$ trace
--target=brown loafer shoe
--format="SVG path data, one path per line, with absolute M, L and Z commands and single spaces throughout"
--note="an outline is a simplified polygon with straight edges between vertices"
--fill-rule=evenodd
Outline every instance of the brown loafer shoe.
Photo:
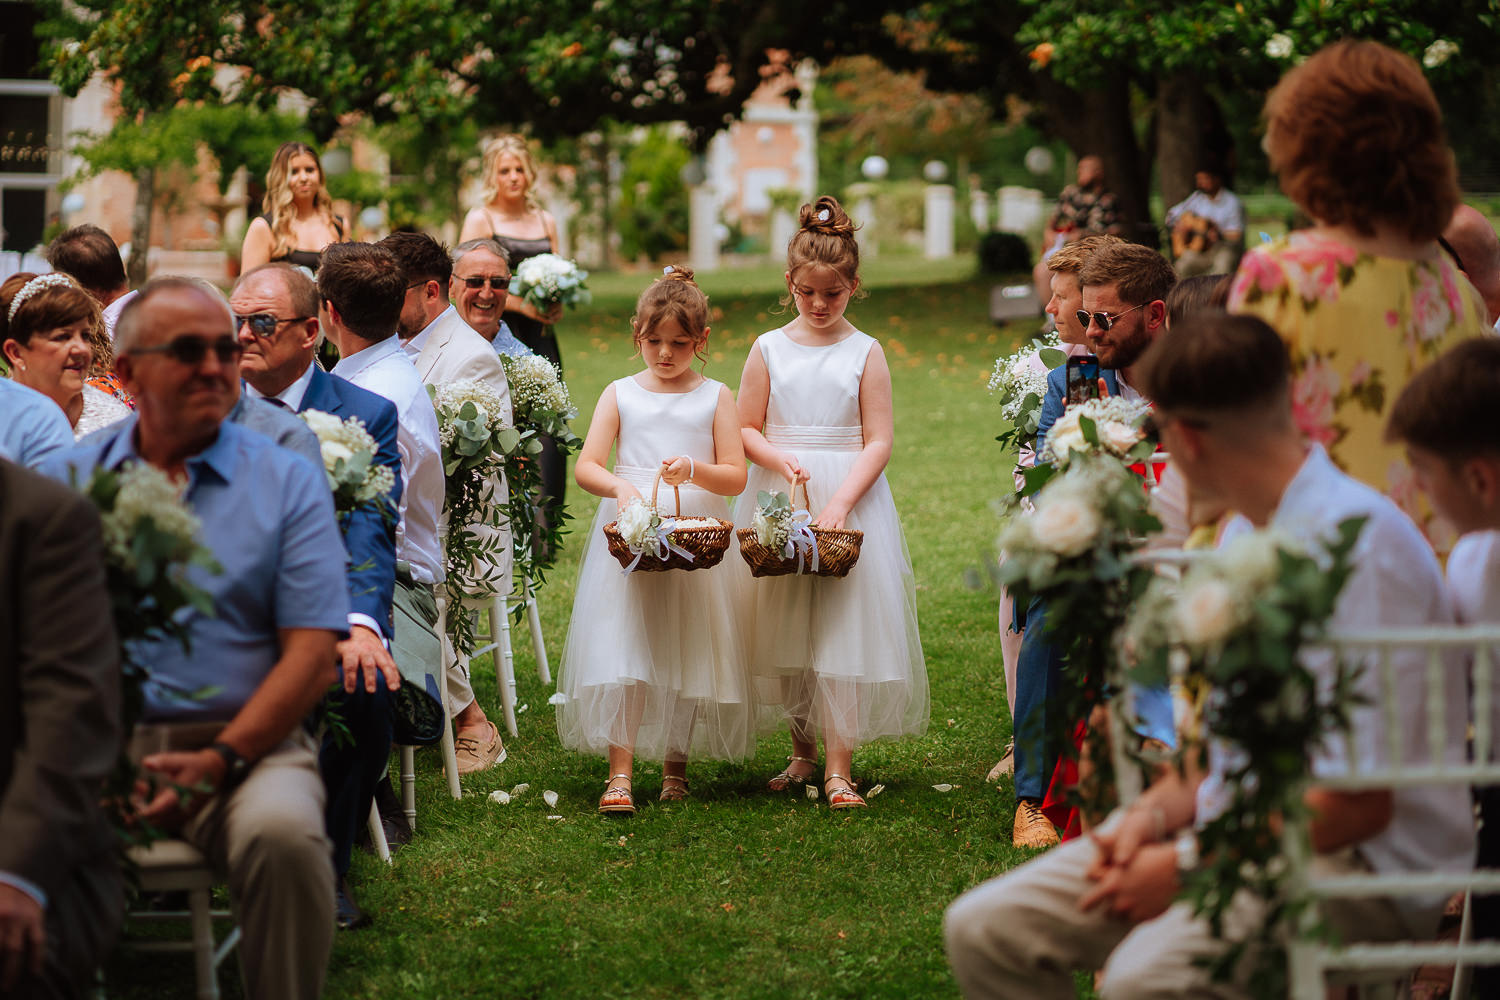
M 479 729 L 467 730 L 462 734 L 455 734 L 455 746 L 458 774 L 462 776 L 484 770 L 503 762 L 507 755 L 497 728 L 493 723 L 487 720 L 485 724 L 487 731 Z
M 1017 847 L 1039 849 L 1057 845 L 1060 841 L 1057 831 L 1035 802 L 1026 799 L 1018 800 L 1013 827 L 1013 845 Z

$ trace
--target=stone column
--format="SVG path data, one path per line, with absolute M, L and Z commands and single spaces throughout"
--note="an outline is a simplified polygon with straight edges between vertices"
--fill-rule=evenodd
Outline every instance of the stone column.
M 769 256 L 774 264 L 784 262 L 788 245 L 797 230 L 797 221 L 790 211 L 782 207 L 774 207 L 772 211 L 769 240 Z
M 977 231 L 982 235 L 990 231 L 991 227 L 990 214 L 990 200 L 986 191 L 976 187 L 971 190 L 969 207 L 971 219 Z
M 929 184 L 925 191 L 924 232 L 924 254 L 929 259 L 939 259 L 954 256 L 954 223 L 955 207 L 953 186 L 945 184 Z
M 692 188 L 690 194 L 690 230 L 689 263 L 697 273 L 717 270 L 719 266 L 719 245 L 716 231 L 718 223 L 718 204 L 715 190 L 709 184 L 699 184 Z

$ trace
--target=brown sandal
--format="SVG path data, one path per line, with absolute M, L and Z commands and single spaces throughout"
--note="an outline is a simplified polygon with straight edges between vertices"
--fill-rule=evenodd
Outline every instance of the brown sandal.
M 664 775 L 662 779 L 663 784 L 659 796 L 659 800 L 664 802 L 685 800 L 690 793 L 688 780 L 685 776 L 671 775 Z M 668 782 L 675 783 L 670 786 Z
M 793 788 L 799 788 L 805 785 L 816 773 L 816 760 L 794 755 L 787 758 L 788 766 L 769 780 L 767 786 L 770 790 L 778 792 Z M 805 775 L 793 773 L 790 769 L 791 765 L 796 762 L 806 763 L 812 766 L 813 771 Z
M 623 773 L 611 775 L 606 784 L 606 789 L 599 801 L 598 809 L 599 813 L 633 815 L 636 810 L 630 785 L 623 787 L 615 787 L 614 782 L 623 778 L 627 783 L 631 783 L 631 776 Z

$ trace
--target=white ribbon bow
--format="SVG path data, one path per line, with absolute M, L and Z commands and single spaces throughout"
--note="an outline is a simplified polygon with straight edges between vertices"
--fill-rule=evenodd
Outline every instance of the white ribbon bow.
M 817 572 L 819 565 L 819 556 L 815 534 L 810 530 L 811 515 L 809 511 L 803 510 L 793 513 L 788 530 L 788 538 L 783 549 L 783 558 L 791 558 L 795 552 L 798 561 L 797 573 L 802 574 L 804 559 L 810 553 L 811 572 Z
M 694 554 L 674 544 L 669 536 L 676 526 L 676 519 L 663 519 L 657 527 L 655 537 L 646 541 L 639 549 L 630 546 L 631 550 L 636 552 L 636 556 L 621 573 L 627 575 L 636 569 L 642 558 L 649 553 L 656 559 L 664 561 L 672 554 L 677 554 L 690 562 L 694 562 Z

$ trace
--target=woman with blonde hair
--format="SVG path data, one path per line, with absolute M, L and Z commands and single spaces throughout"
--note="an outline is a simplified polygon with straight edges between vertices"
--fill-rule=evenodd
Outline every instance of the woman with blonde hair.
M 241 273 L 266 263 L 283 261 L 317 272 L 323 248 L 345 240 L 343 221 L 333 214 L 332 204 L 318 155 L 311 146 L 300 142 L 287 142 L 278 148 L 266 177 L 266 193 L 263 201 L 264 213 L 252 220 L 246 232 L 241 255 Z
M 1287 344 L 1293 362 L 1292 407 L 1307 440 L 1324 448 L 1340 469 L 1395 499 L 1422 527 L 1441 553 L 1452 543 L 1452 534 L 1420 501 L 1413 474 L 1401 447 L 1383 439 L 1390 408 L 1411 376 L 1460 340 L 1490 333 L 1483 299 L 1440 248 L 1439 239 L 1460 200 L 1457 173 L 1437 100 L 1415 60 L 1374 41 L 1342 41 L 1325 48 L 1285 75 L 1267 99 L 1265 148 L 1285 194 L 1314 221 L 1312 227 L 1246 253 L 1229 292 L 1228 311 L 1256 315 L 1269 323 Z
M 524 137 L 508 133 L 491 140 L 485 147 L 483 159 L 484 202 L 468 212 L 462 224 L 459 243 L 478 238 L 492 238 L 505 249 L 512 274 L 527 258 L 555 252 L 559 241 L 555 217 L 540 207 L 535 195 L 536 167 Z M 560 351 L 553 327 L 563 312 L 560 304 L 542 312 L 519 296 L 506 293 L 502 321 L 524 345 L 562 370 Z M 547 508 L 561 506 L 565 487 L 565 460 L 550 437 L 543 437 L 541 461 L 544 495 L 541 499 Z

